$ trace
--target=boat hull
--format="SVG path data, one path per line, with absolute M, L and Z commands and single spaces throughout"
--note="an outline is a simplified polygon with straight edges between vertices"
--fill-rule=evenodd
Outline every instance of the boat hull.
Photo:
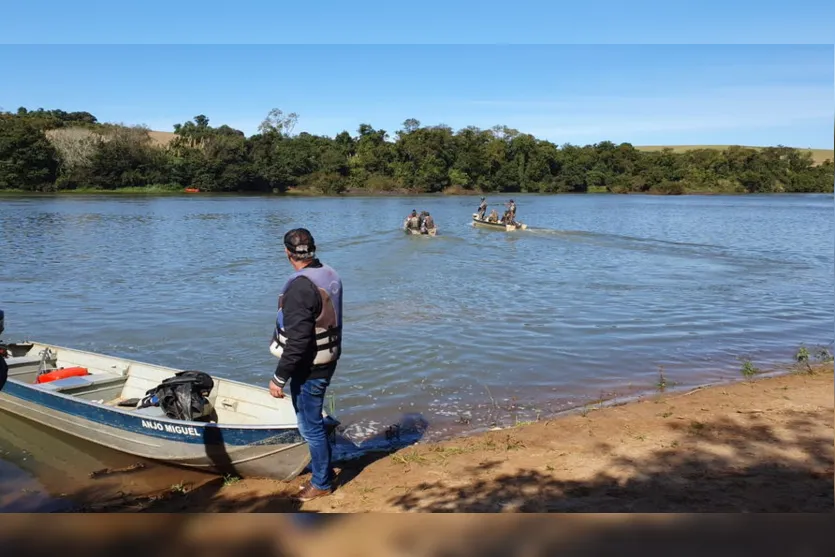
M 404 232 L 408 235 L 427 236 L 437 236 L 437 228 L 430 229 L 425 233 L 415 229 L 406 228 Z
M 0 409 L 29 420 L 116 451 L 167 464 L 222 474 L 230 474 L 242 477 L 262 477 L 287 481 L 304 471 L 310 460 L 308 445 L 302 438 L 295 422 L 272 425 L 268 423 L 246 424 L 188 421 L 168 418 L 160 408 L 154 406 L 142 409 L 120 407 L 64 393 L 48 384 L 35 384 L 14 377 L 18 358 L 9 358 L 10 376 L 0 396 Z M 260 388 L 226 379 L 216 379 L 216 390 L 222 385 L 225 393 L 233 392 L 239 403 L 257 403 L 266 396 Z M 127 362 L 142 367 L 142 363 L 58 348 L 67 352 L 69 358 L 94 357 L 116 366 Z M 103 385 L 124 379 L 116 371 L 87 376 L 100 379 Z M 327 428 L 332 431 L 339 422 L 325 414 Z M 230 398 L 216 397 L 218 405 L 228 404 Z M 269 399 L 280 405 L 288 399 Z M 282 409 L 282 416 L 293 416 Z M 180 370 L 170 369 L 170 376 Z M 157 368 L 167 372 L 169 368 Z
M 491 229 L 508 231 L 523 230 L 527 229 L 527 225 L 523 223 L 519 223 L 515 225 L 500 223 L 494 223 L 479 219 L 474 215 L 472 219 L 475 226 Z
M 308 448 L 296 430 L 249 429 L 233 428 L 194 422 L 182 422 L 165 418 L 126 415 L 110 410 L 99 410 L 83 402 L 44 393 L 27 393 L 28 387 L 10 379 L 0 397 L 0 408 L 16 415 L 111 449 L 147 459 L 222 474 L 230 474 L 242 477 L 266 477 L 279 480 L 290 480 L 302 472 L 310 460 Z M 42 400 L 42 394 L 55 400 Z

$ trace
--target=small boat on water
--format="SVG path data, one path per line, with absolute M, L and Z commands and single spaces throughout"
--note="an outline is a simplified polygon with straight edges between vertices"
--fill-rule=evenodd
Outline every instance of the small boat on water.
M 212 377 L 213 386 L 207 397 L 211 413 L 199 420 L 183 420 L 170 418 L 160 405 L 141 407 L 136 403 L 167 379 L 176 375 L 180 370 L 37 342 L 1 344 L 0 357 L 8 367 L 8 379 L 0 397 L 0 409 L 112 449 L 147 459 L 221 474 L 289 480 L 301 473 L 310 461 L 307 443 L 301 438 L 290 398 L 276 399 L 266 389 L 223 378 Z M 340 422 L 323 411 L 327 428 L 331 434 Z
M 423 228 L 410 228 L 408 225 L 408 217 L 404 222 L 402 227 L 406 234 L 406 235 L 410 235 L 437 236 L 437 226 L 429 229 Z
M 513 224 L 501 222 L 491 222 L 486 219 L 479 218 L 478 213 L 473 213 L 472 218 L 474 225 L 492 229 L 509 231 L 522 230 L 527 229 L 527 224 L 522 223 L 518 223 Z
M 404 228 L 407 235 L 430 236 L 437 236 L 437 228 L 428 229 L 423 231 L 416 229 Z

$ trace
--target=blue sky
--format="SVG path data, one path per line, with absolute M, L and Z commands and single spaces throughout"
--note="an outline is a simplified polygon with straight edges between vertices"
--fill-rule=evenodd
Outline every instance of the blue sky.
M 0 84 L 0 107 L 10 111 L 20 106 L 90 111 L 102 121 L 144 124 L 156 130 L 171 131 L 174 124 L 204 113 L 214 125 L 227 124 L 252 134 L 271 107 L 300 114 L 297 131 L 333 135 L 344 129 L 353 133 L 363 121 L 394 134 L 406 118 L 416 117 L 424 125 L 445 124 L 457 129 L 470 125 L 487 128 L 500 123 L 557 143 L 585 144 L 605 140 L 643 144 L 779 144 L 832 149 L 834 104 L 833 46 L 806 45 L 197 45 L 0 45 L 0 61 L 6 77 Z
M 825 0 L 809 0 L 794 4 L 779 0 L 596 0 L 592 2 L 562 2 L 551 0 L 431 0 L 397 2 L 390 0 L 236 0 L 149 0 L 116 2 L 112 0 L 29 0 L 6 3 L 0 10 L 0 43 L 112 43 L 295 44 L 398 43 L 402 44 L 543 43 L 636 43 L 832 44 L 835 3 Z

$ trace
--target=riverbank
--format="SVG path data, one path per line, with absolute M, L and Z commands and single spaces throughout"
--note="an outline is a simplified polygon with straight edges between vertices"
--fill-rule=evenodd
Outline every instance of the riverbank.
M 683 393 L 658 394 L 619 406 L 602 408 L 459 439 L 410 447 L 391 454 L 351 463 L 339 470 L 339 488 L 330 496 L 299 505 L 291 496 L 308 477 L 308 473 L 289 483 L 261 480 L 210 479 L 199 485 L 181 486 L 156 493 L 123 494 L 116 500 L 95 502 L 76 509 L 85 511 L 220 512 L 401 512 L 406 511 L 521 512 L 831 512 L 833 507 L 833 368 L 831 363 L 790 374 L 709 387 Z

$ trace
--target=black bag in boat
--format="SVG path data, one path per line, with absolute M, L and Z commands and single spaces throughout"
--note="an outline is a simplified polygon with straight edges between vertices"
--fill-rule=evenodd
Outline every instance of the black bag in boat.
M 198 371 L 182 371 L 166 379 L 155 388 L 148 391 L 145 398 L 156 397 L 160 407 L 169 418 L 181 420 L 204 421 L 212 414 L 213 408 L 207 398 L 214 386 L 214 382 L 209 374 Z

